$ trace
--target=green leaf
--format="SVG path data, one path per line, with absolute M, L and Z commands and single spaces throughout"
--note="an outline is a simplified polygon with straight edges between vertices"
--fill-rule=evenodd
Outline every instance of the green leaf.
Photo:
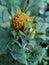
M 40 0 L 34 1 L 36 0 L 29 0 L 29 4 L 27 8 L 26 7 L 26 11 L 30 9 L 30 7 L 33 8 L 31 7 L 36 6 L 40 3 L 38 2 L 42 2 Z
M 49 16 L 45 18 L 46 22 L 49 23 Z
M 16 60 L 22 64 L 26 64 L 26 58 L 25 49 L 21 48 L 19 49 L 15 51 L 15 50 L 12 52 L 11 53 L 12 57 Z
M 39 1 L 37 5 L 41 8 L 42 8 L 44 9 L 46 5 L 46 4 L 45 0 L 40 0 L 42 1 L 38 0 Z M 42 7 L 41 6 L 42 4 Z
M 31 41 L 32 40 L 34 39 L 36 31 L 33 31 L 33 32 L 28 35 L 27 34 L 27 39 Z
M 45 34 L 42 32 L 36 32 L 35 36 L 39 36 Z
M 26 11 L 31 7 L 34 1 L 35 0 L 29 0 L 29 4 L 27 8 L 26 7 Z
M 22 1 L 21 6 L 22 11 L 25 12 L 26 12 L 26 9 L 28 5 L 27 1 L 29 0 L 20 0 Z
M 17 5 L 18 6 L 22 9 L 20 10 L 23 10 L 23 7 L 26 0 L 20 0 L 22 1 L 18 0 L 11 0 L 13 1 L 9 0 L 10 3 L 15 9 Z
M 46 29 L 49 25 L 48 23 L 46 23 L 38 22 L 37 28 L 37 32 L 41 32 L 45 33 Z
M 25 22 L 24 27 L 24 32 L 26 33 L 30 27 L 30 24 L 27 22 Z
M 34 16 L 32 15 L 37 16 L 39 12 L 38 13 L 39 9 L 37 5 L 35 6 L 31 6 L 33 7 L 28 10 L 32 11 L 30 13 L 30 15 Z M 36 10 L 35 11 L 35 9 L 36 9 Z
M 20 0 L 16 1 L 18 0 L 11 0 L 13 1 L 10 0 L 9 1 L 12 6 L 16 6 L 16 5 L 20 6 L 21 3 Z
M 10 17 L 9 19 L 10 15 L 9 12 L 6 8 L 3 12 L 3 18 L 4 22 L 6 22 L 10 21 Z
M 0 27 L 0 54 L 4 54 L 6 52 L 8 43 L 9 43 L 9 36 L 8 32 Z
M 47 0 L 47 3 L 49 3 L 49 0 Z
M 3 12 L 5 8 L 5 7 L 0 5 L 0 22 L 3 22 L 3 17 L 2 19 L 3 15 Z
M 6 5 L 6 1 L 4 0 L 0 0 L 2 5 Z
M 38 62 L 41 62 L 44 57 L 45 57 L 46 53 L 46 49 L 42 48 L 38 45 L 38 46 L 35 45 L 34 47 L 36 46 L 36 48 L 33 48 L 32 47 L 31 57 L 29 53 L 29 59 L 28 57 L 29 60 L 28 65 L 33 65 L 31 64 L 36 65 L 37 65 Z M 43 52 L 44 52 L 44 53 L 43 54 Z
M 49 37 L 49 27 L 47 27 L 46 30 L 46 36 Z
M 1 21 L 0 22 L 5 22 L 9 21 L 9 17 L 10 15 L 6 7 L 5 6 L 1 6 L 0 4 L 0 17 Z
M 13 30 L 12 33 L 14 38 L 16 38 L 18 33 L 17 31 Z
M 10 27 L 10 22 L 0 22 L 0 27 L 9 29 Z
M 11 14 L 11 5 L 10 0 L 5 0 L 6 2 L 6 6 L 7 8 L 9 13 Z
M 25 34 L 21 31 L 19 29 L 19 33 L 21 36 L 25 36 Z
M 13 59 L 9 53 L 8 52 L 5 54 L 0 55 L 0 65 L 15 65 L 13 64 L 18 65 L 23 65 L 14 60 Z
M 21 12 L 21 10 L 19 6 L 16 6 L 17 13 Z
M 36 23 L 31 26 L 34 28 L 35 31 L 37 27 L 37 24 Z

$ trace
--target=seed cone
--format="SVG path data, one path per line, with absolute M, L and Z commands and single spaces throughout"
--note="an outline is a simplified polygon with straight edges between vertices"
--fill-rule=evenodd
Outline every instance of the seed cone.
M 29 16 L 24 13 L 20 12 L 22 13 L 18 13 L 11 17 L 11 27 L 15 30 L 19 30 L 23 29 L 24 25 L 25 20 L 26 21 L 30 22 L 31 20 Z

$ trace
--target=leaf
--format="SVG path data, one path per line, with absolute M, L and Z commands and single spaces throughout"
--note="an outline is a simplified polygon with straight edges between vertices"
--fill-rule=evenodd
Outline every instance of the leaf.
M 3 12 L 3 18 L 4 22 L 6 22 L 10 21 L 9 15 L 10 17 L 10 15 L 7 9 L 6 8 Z
M 22 4 L 21 7 L 22 11 L 25 12 L 26 12 L 26 9 L 28 5 L 27 2 L 29 0 L 20 0 L 22 1 L 21 4 Z
M 36 19 L 37 22 L 39 22 L 43 23 L 44 21 L 45 20 L 41 17 L 37 16 Z
M 8 10 L 9 14 L 11 14 L 11 5 L 10 0 L 5 0 L 6 2 L 6 6 Z
M 45 12 L 45 16 L 49 16 L 49 11 L 47 12 Z
M 43 32 L 36 32 L 35 36 L 45 35 L 44 34 Z
M 29 59 L 28 57 L 29 60 L 28 65 L 33 65 L 31 64 L 36 65 L 37 65 L 38 62 L 41 62 L 44 57 L 45 57 L 46 53 L 46 49 L 42 48 L 37 44 L 35 46 L 37 47 L 33 48 L 35 47 L 32 48 L 31 57 L 29 53 Z M 37 45 L 39 46 L 36 46 Z M 43 52 L 44 52 L 44 53 L 43 54 Z
M 32 25 L 33 29 L 36 30 L 37 26 L 36 22 L 35 24 Z
M 17 31 L 13 30 L 12 33 L 14 38 L 16 38 L 18 33 Z
M 15 50 L 12 52 L 11 53 L 12 57 L 16 60 L 22 64 L 26 64 L 26 58 L 25 49 L 21 48 L 16 51 Z
M 47 3 L 49 3 L 49 0 L 47 0 Z
M 45 18 L 45 20 L 48 24 L 49 23 L 49 16 Z
M 47 27 L 46 30 L 46 36 L 49 37 L 49 27 Z
M 31 8 L 38 5 L 40 3 L 38 2 L 42 2 L 40 0 L 34 1 L 36 0 L 29 0 L 29 4 L 27 8 L 26 7 L 26 11 L 30 9 L 31 6 Z
M 21 36 L 25 36 L 25 34 L 21 31 L 19 30 L 20 37 Z
M 10 27 L 10 22 L 0 22 L 0 27 L 9 29 Z
M 19 6 L 16 6 L 16 9 L 17 13 L 21 12 L 21 10 Z
M 28 11 L 26 13 L 27 15 L 31 15 L 29 14 L 32 12 Z
M 39 1 L 38 4 L 37 4 L 39 7 L 44 9 L 46 5 L 46 2 L 43 0 L 40 1 L 41 0 L 37 0 Z M 42 4 L 42 7 L 41 6 Z
M 27 36 L 21 36 L 22 46 L 24 49 L 28 43 L 26 37 Z
M 5 22 L 9 21 L 9 17 L 10 15 L 6 7 L 5 6 L 1 6 L 0 4 L 0 17 L 1 21 L 0 22 Z
M 9 0 L 10 4 L 15 7 L 16 5 L 20 6 L 21 3 L 20 0 L 16 1 L 18 0 L 13 0 L 15 1 L 11 0 L 13 1 Z
M 0 22 L 3 22 L 3 11 L 5 8 L 5 7 L 0 5 Z
M 4 54 L 5 53 L 7 49 L 7 45 L 8 45 L 10 38 L 9 40 L 9 35 L 7 31 L 6 31 L 0 27 L 0 54 Z
M 34 39 L 36 31 L 34 31 L 28 35 L 27 38 L 27 39 L 31 41 L 32 40 Z
M 48 23 L 46 23 L 38 22 L 37 29 L 36 28 L 37 32 L 39 32 L 37 31 L 45 33 L 46 29 L 49 25 Z
M 24 32 L 26 33 L 30 27 L 30 24 L 27 22 L 25 22 L 24 27 Z
M 33 21 L 35 17 L 36 16 L 31 16 L 30 19 L 31 17 L 31 21 Z
M 34 1 L 35 0 L 29 0 L 29 4 L 27 8 L 26 7 L 26 11 L 31 7 Z
M 6 5 L 6 1 L 4 0 L 0 0 L 2 5 Z
M 20 0 L 22 1 L 18 0 L 13 0 L 15 1 L 11 0 L 13 1 L 9 0 L 10 3 L 15 9 L 17 5 L 18 6 L 22 9 L 20 10 L 23 10 L 23 7 L 26 0 Z
M 13 64 L 18 65 L 23 65 L 14 60 L 13 59 L 9 53 L 8 52 L 5 54 L 0 55 L 0 65 L 15 65 Z

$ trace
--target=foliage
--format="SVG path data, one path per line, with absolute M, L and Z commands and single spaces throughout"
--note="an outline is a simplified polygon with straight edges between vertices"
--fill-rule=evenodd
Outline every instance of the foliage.
M 48 51 L 49 53 L 49 0 L 0 0 L 0 65 L 48 65 L 49 61 L 49 56 Z M 24 27 L 23 31 L 19 30 L 20 31 L 15 31 L 11 28 L 10 24 L 10 20 L 11 16 L 18 12 L 19 12 L 21 11 L 25 13 L 30 16 L 34 16 L 35 18 L 31 21 L 30 25 L 27 21 L 24 23 Z M 31 32 L 29 32 L 32 27 L 33 31 Z

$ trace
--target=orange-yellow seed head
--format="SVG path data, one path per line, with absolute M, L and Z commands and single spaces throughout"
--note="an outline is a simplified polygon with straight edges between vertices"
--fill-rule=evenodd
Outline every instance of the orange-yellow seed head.
M 31 20 L 31 18 L 29 16 L 24 13 L 20 12 L 21 13 L 18 13 L 11 17 L 11 27 L 15 30 L 20 30 L 24 27 L 24 23 L 25 21 L 30 22 Z

